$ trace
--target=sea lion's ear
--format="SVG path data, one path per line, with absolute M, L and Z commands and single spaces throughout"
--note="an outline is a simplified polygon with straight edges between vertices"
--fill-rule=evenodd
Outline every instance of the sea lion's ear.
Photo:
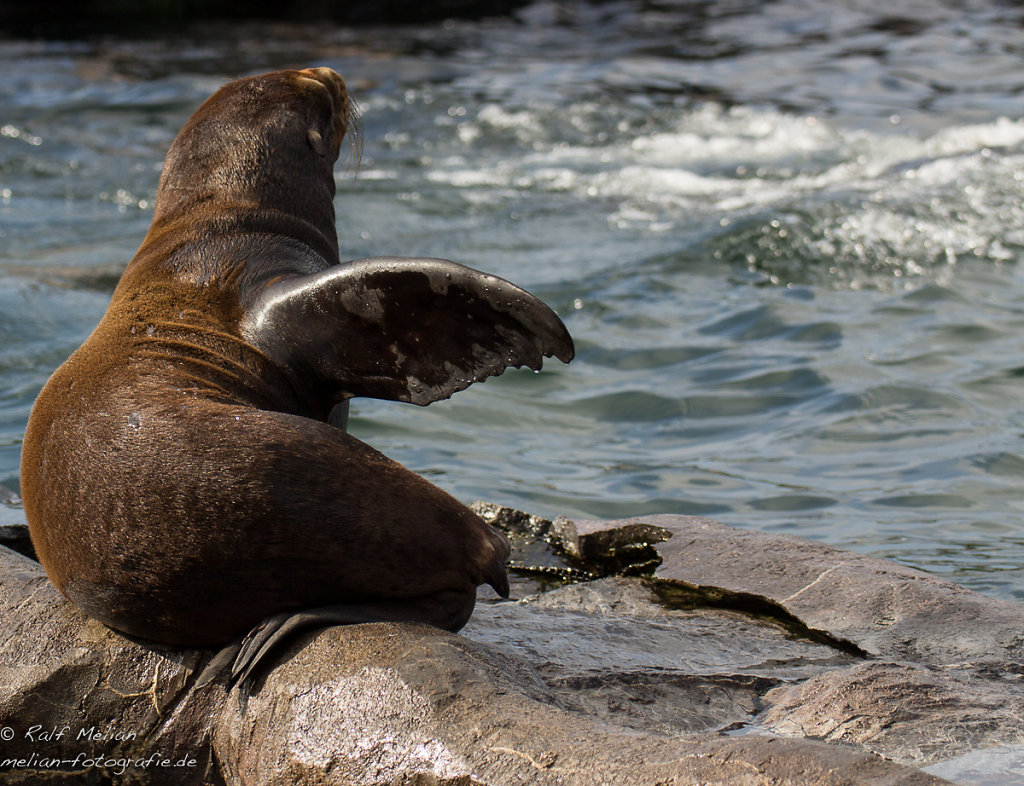
M 321 135 L 316 129 L 309 129 L 307 133 L 307 140 L 310 146 L 317 154 L 322 156 L 324 153 L 324 143 Z
M 426 406 L 489 376 L 501 374 L 507 366 L 541 368 L 543 356 L 555 356 L 568 363 L 574 355 L 573 341 L 557 315 L 538 298 L 502 279 L 445 260 L 386 257 L 366 259 L 336 266 L 318 273 L 279 280 L 267 286 L 247 310 L 241 326 L 243 336 L 282 367 L 330 386 L 338 396 L 361 396 L 409 402 Z

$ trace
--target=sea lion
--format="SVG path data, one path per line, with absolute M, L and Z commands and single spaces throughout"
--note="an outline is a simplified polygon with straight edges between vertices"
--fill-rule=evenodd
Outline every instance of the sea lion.
M 162 170 L 152 225 L 114 291 L 108 310 L 87 341 L 48 379 L 33 408 L 24 440 L 20 482 L 32 540 L 45 571 L 64 595 L 89 615 L 128 635 L 172 645 L 221 646 L 270 618 L 252 645 L 258 650 L 276 630 L 310 621 L 410 620 L 458 630 L 472 613 L 477 586 L 486 582 L 507 597 L 507 541 L 457 500 L 341 429 L 349 398 L 367 396 L 427 405 L 509 366 L 540 368 L 543 355 L 571 360 L 573 343 L 560 319 L 536 297 L 501 279 L 449 261 L 390 257 L 340 263 L 335 225 L 333 168 L 353 113 L 344 80 L 328 68 L 276 72 L 230 82 L 201 105 L 173 142 Z

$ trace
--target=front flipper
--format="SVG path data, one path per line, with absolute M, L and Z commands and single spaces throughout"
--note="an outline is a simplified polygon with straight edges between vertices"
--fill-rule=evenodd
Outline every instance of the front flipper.
M 501 374 L 508 366 L 540 369 L 543 356 L 555 356 L 567 364 L 575 354 L 572 340 L 558 316 L 538 298 L 504 280 L 446 260 L 380 257 L 338 265 L 318 273 L 279 280 L 268 285 L 247 309 L 241 326 L 243 337 L 280 365 L 296 373 L 320 379 L 342 397 L 361 396 L 409 402 L 422 405 L 441 400 L 489 376 Z

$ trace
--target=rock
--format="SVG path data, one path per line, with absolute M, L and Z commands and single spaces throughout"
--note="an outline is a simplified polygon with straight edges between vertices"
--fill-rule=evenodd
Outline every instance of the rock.
M 986 747 L 1021 745 L 1024 736 L 1024 608 L 995 600 L 916 570 L 790 536 L 734 529 L 705 518 L 656 515 L 616 521 L 556 520 L 547 527 L 537 520 L 531 524 L 585 571 L 600 575 L 631 551 L 650 564 L 646 548 L 655 548 L 658 564 L 647 584 L 662 603 L 678 609 L 727 610 L 750 624 L 756 621 L 775 626 L 806 646 L 814 642 L 829 648 L 800 655 L 804 674 L 786 674 L 777 659 L 766 657 L 751 673 L 775 684 L 751 697 L 755 711 L 732 721 L 780 734 L 849 743 L 905 764 L 928 765 Z M 727 639 L 728 621 L 720 620 L 711 649 L 740 655 L 733 664 L 719 664 L 718 675 L 743 669 L 743 650 Z M 498 525 L 506 513 L 492 505 L 478 510 Z M 664 678 L 667 672 L 663 664 L 645 672 L 643 679 Z M 651 651 L 649 637 L 635 632 L 639 650 Z M 747 626 L 738 637 L 752 646 L 758 639 Z M 485 617 L 478 613 L 465 632 L 470 635 Z M 695 676 L 706 663 L 682 666 Z M 598 681 L 605 686 L 615 681 L 607 672 Z
M 0 545 L 5 546 L 33 559 L 35 555 L 29 536 L 28 526 L 24 523 L 22 502 L 18 494 L 6 485 L 0 483 Z
M 36 556 L 31 542 L 27 525 L 21 524 L 0 524 L 0 545 L 10 549 L 35 561 Z
M 448 784 L 642 784 L 665 783 L 739 784 L 928 784 L 942 781 L 847 748 L 808 741 L 749 736 L 641 734 L 578 714 L 565 707 L 526 663 L 457 635 L 414 625 L 379 624 L 327 629 L 291 651 L 245 703 L 234 691 L 215 744 L 221 761 L 231 762 L 227 782 L 280 784 L 311 783 L 362 785 L 399 783 Z
M 1006 747 L 990 748 L 974 751 L 959 757 L 928 767 L 926 771 L 958 783 L 974 786 L 1024 786 L 1024 745 Z
M 717 589 L 733 596 L 733 602 L 763 599 L 810 628 L 821 630 L 838 639 L 849 640 L 871 655 L 903 658 L 937 664 L 964 662 L 1003 664 L 1024 661 L 1024 610 L 1017 604 L 991 599 L 953 583 L 895 563 L 847 552 L 792 536 L 734 529 L 707 519 L 672 516 L 652 516 L 642 521 L 673 528 L 673 538 L 657 547 L 663 561 L 654 576 L 665 581 Z
M 203 654 L 134 643 L 87 617 L 63 599 L 37 563 L 0 546 L 0 617 L 3 629 L 0 647 L 0 769 L 7 784 L 67 783 L 70 775 L 79 783 L 107 783 L 110 776 L 126 776 L 123 781 L 156 784 L 219 783 L 210 748 L 211 715 L 224 700 L 222 686 L 211 686 L 201 691 L 192 690 L 195 669 L 203 664 Z
M 513 583 L 521 600 L 506 602 L 482 592 L 476 614 L 460 635 L 411 624 L 377 624 L 330 628 L 298 638 L 245 691 L 216 682 L 197 689 L 197 675 L 213 653 L 157 647 L 129 640 L 82 616 L 59 596 L 37 564 L 0 547 L 0 770 L 14 783 L 66 782 L 71 765 L 51 766 L 39 757 L 75 761 L 76 782 L 161 783 L 458 784 L 730 783 L 786 784 L 939 783 L 939 779 L 914 768 L 996 745 L 1014 751 L 1024 736 L 1021 652 L 1024 611 L 915 571 L 799 539 L 733 529 L 704 519 L 656 515 L 617 522 L 549 521 L 495 506 L 477 506 L 486 516 L 511 532 L 522 577 Z M 81 764 L 83 757 L 100 757 L 95 766 Z
M 1020 745 L 1024 740 L 1024 695 L 1019 672 L 1009 674 L 966 666 L 930 666 L 909 663 L 867 662 L 817 675 L 803 683 L 778 687 L 765 695 L 767 709 L 760 721 L 778 733 L 853 744 L 891 759 L 919 765 L 941 761 L 966 752 L 994 746 L 999 743 Z
M 837 665 L 858 662 L 855 657 L 814 641 L 795 639 L 783 627 L 726 610 L 706 609 L 680 610 L 664 608 L 649 583 L 637 578 L 606 578 L 585 584 L 566 586 L 520 602 L 481 605 L 461 635 L 532 664 L 563 707 L 624 727 L 666 734 L 717 729 L 750 722 L 762 707 L 761 697 L 777 684 L 818 675 Z

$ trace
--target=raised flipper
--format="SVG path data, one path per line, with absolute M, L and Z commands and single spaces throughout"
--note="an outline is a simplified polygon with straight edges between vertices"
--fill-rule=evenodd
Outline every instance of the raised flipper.
M 337 400 L 358 395 L 424 405 L 446 398 L 476 382 L 501 373 L 509 366 L 540 369 L 543 356 L 554 356 L 567 363 L 575 355 L 572 340 L 558 316 L 538 298 L 507 281 L 446 260 L 382 257 L 341 264 L 317 273 L 277 280 L 266 286 L 247 307 L 241 326 L 243 337 L 283 367 L 320 381 L 334 391 Z

